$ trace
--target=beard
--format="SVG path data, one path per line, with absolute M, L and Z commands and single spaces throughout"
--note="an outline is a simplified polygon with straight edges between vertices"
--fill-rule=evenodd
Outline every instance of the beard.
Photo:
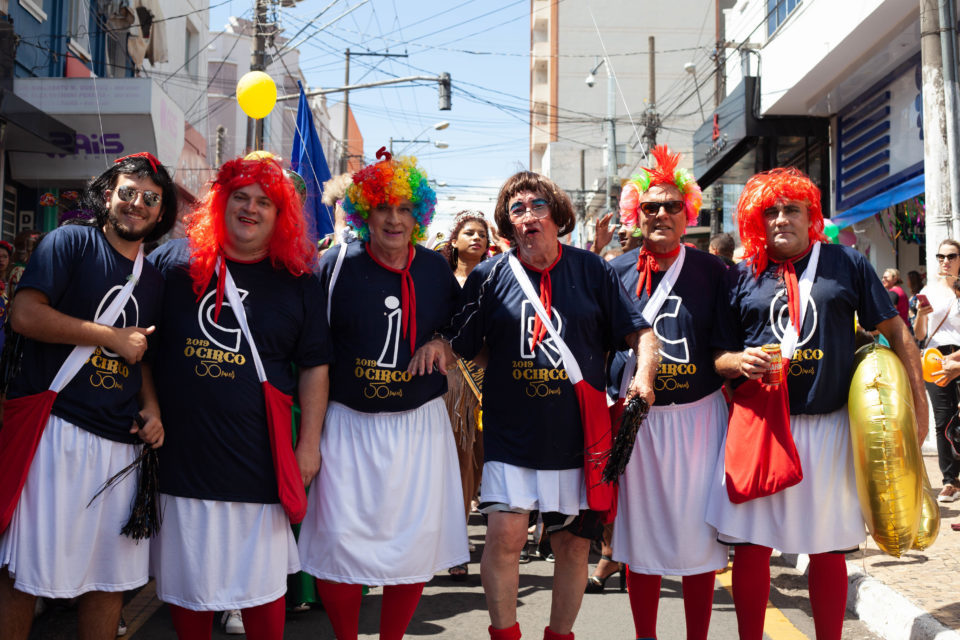
M 158 219 L 146 225 L 142 230 L 136 231 L 121 223 L 114 209 L 112 208 L 108 211 L 107 224 L 112 227 L 119 237 L 124 240 L 133 242 L 142 240 L 152 232 L 157 225 Z

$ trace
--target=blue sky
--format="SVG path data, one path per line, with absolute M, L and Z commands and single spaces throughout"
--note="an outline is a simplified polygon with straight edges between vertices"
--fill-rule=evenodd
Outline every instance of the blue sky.
M 412 75 L 437 75 L 446 70 L 453 78 L 452 111 L 439 111 L 436 82 L 351 91 L 350 102 L 363 134 L 367 160 L 391 138 L 441 140 L 450 146 L 440 150 L 428 144 L 413 145 L 406 151 L 418 157 L 431 178 L 448 184 L 438 188 L 438 215 L 433 229 L 448 227 L 451 214 L 466 207 L 479 208 L 492 219 L 493 201 L 500 183 L 518 170 L 528 168 L 530 0 L 451 0 L 443 3 L 395 0 L 304 0 L 291 8 L 280 8 L 280 22 L 286 36 L 292 36 L 313 19 L 302 35 L 313 34 L 300 47 L 302 68 L 312 88 L 342 87 L 344 79 L 344 51 L 408 54 L 406 58 L 351 56 L 351 84 Z M 211 9 L 210 30 L 221 30 L 231 15 L 252 18 L 253 0 L 232 0 Z M 436 132 L 431 125 L 443 120 L 451 122 L 448 129 Z M 353 8 L 357 8 L 322 31 L 318 29 Z

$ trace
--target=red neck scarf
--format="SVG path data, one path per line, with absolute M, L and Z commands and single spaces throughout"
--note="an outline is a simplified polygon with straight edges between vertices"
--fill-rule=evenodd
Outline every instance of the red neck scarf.
M 518 251 L 517 256 L 520 261 L 526 268 L 531 270 L 540 274 L 540 294 L 539 298 L 549 318 L 551 313 L 552 303 L 552 287 L 551 283 L 550 272 L 556 265 L 559 261 L 562 255 L 562 244 L 558 243 L 558 254 L 555 260 L 548 266 L 541 270 L 523 261 Z M 542 341 L 547 334 L 547 330 L 542 321 L 539 314 L 536 314 L 534 322 L 533 335 L 531 342 L 531 352 L 535 349 L 538 343 Z
M 811 242 L 805 250 L 800 254 L 791 258 L 781 261 L 769 258 L 771 262 L 778 265 L 777 275 L 784 280 L 787 293 L 787 299 L 789 315 L 791 322 L 796 329 L 798 336 L 801 335 L 800 316 L 800 301 L 798 281 L 794 263 L 806 257 L 812 249 L 813 243 Z
M 680 250 L 680 244 L 672 250 L 665 253 L 656 253 L 647 249 L 645 245 L 641 248 L 638 255 L 637 270 L 640 274 L 637 286 L 636 293 L 637 297 L 640 298 L 645 287 L 648 296 L 651 295 L 652 283 L 652 274 L 661 271 L 657 259 L 667 259 L 672 258 L 678 255 Z
M 410 244 L 407 265 L 402 269 L 396 269 L 383 263 L 371 252 L 369 242 L 365 246 L 368 254 L 375 263 L 386 270 L 401 275 L 402 332 L 405 337 L 409 335 L 411 355 L 415 353 L 416 335 L 416 298 L 414 282 L 409 270 L 415 255 L 415 248 Z

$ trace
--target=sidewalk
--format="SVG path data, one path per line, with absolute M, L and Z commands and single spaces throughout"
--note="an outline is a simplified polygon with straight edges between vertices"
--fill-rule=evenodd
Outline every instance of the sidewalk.
M 923 552 L 911 551 L 898 559 L 881 552 L 870 536 L 859 553 L 849 555 L 847 564 L 849 577 L 848 610 L 858 616 L 871 630 L 889 640 L 960 640 L 960 532 L 951 530 L 950 523 L 960 523 L 960 501 L 941 506 L 941 526 L 939 536 L 932 546 Z M 924 461 L 935 492 L 939 492 L 941 479 L 936 454 L 924 450 Z M 784 557 L 800 571 L 806 571 L 808 561 L 805 556 Z

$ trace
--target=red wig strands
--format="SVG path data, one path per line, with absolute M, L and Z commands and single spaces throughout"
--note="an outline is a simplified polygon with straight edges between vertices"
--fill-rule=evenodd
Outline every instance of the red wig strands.
M 817 241 L 826 241 L 820 191 L 804 173 L 792 167 L 774 169 L 755 175 L 747 182 L 738 202 L 737 215 L 740 235 L 744 250 L 744 257 L 753 266 L 755 278 L 765 269 L 768 263 L 766 227 L 764 220 L 764 211 L 781 201 L 792 200 L 806 202 L 810 220 L 808 235 L 811 243 Z
M 223 164 L 205 197 L 191 216 L 186 231 L 191 250 L 190 275 L 193 281 L 193 289 L 199 298 L 205 291 L 214 273 L 218 255 L 222 252 L 226 231 L 224 216 L 229 196 L 238 189 L 257 182 L 277 208 L 276 221 L 268 252 L 272 266 L 277 269 L 284 269 L 294 276 L 300 276 L 309 271 L 317 256 L 316 246 L 309 240 L 301 202 L 290 179 L 285 176 L 279 163 L 272 158 L 244 159 L 238 158 Z

